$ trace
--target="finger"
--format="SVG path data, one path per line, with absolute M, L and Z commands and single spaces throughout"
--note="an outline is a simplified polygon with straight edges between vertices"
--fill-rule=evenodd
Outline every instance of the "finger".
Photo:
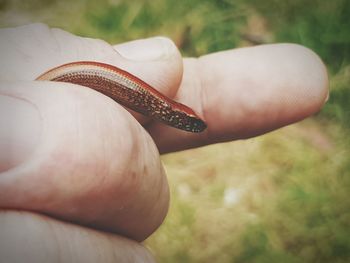
M 45 25 L 41 24 L 33 24 L 14 28 L 4 29 L 0 29 L 0 79 L 5 80 L 33 80 L 43 73 L 54 67 L 67 63 L 77 61 L 95 61 L 102 62 L 116 66 L 125 70 L 138 77 L 169 97 L 173 97 L 176 93 L 181 81 L 182 73 L 182 59 L 180 54 L 173 42 L 166 38 L 162 37 L 156 37 L 134 41 L 120 45 L 112 46 L 102 40 L 79 37 L 59 29 L 51 29 Z M 141 115 L 132 112 L 134 116 L 141 121 L 145 123 L 146 118 L 141 118 Z
M 66 83 L 42 82 L 2 82 L 0 86 L 1 109 L 0 122 L 0 143 L 1 147 L 0 160 L 2 171 L 0 175 L 0 208 L 8 208 L 35 211 L 62 219 L 108 231 L 116 232 L 141 241 L 152 233 L 162 222 L 167 212 L 169 196 L 167 183 L 156 146 L 150 136 L 128 112 L 108 98 L 90 89 L 83 89 L 78 86 Z
M 289 44 L 274 44 L 240 49 L 216 53 L 196 59 L 186 59 L 184 66 L 184 77 L 176 98 L 192 107 L 204 118 L 208 125 L 208 129 L 202 134 L 190 134 L 156 124 L 152 125 L 149 130 L 161 152 L 175 151 L 213 143 L 245 138 L 256 136 L 303 119 L 320 110 L 328 95 L 328 81 L 327 72 L 321 60 L 311 51 L 301 46 Z
M 113 48 L 124 58 L 126 58 L 119 66 L 139 77 L 162 93 L 171 98 L 173 98 L 177 92 L 181 82 L 183 71 L 182 57 L 175 45 L 172 41 L 167 38 L 161 37 L 156 37 L 149 39 L 144 39 L 132 41 L 116 45 Z M 150 120 L 137 113 L 133 112 L 133 114 L 141 123 L 145 124 L 150 122 Z
M 46 217 L 24 212 L 4 212 L 3 210 L 0 214 L 0 262 L 33 262 L 37 263 L 44 262 L 82 262 L 86 263 L 91 262 L 118 262 L 122 263 L 135 262 L 155 262 L 148 250 L 137 242 L 115 235 L 100 232 L 90 229 L 62 222 Z

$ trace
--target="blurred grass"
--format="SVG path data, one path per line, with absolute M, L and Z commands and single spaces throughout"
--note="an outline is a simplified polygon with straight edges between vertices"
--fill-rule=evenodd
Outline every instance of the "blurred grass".
M 222 0 L 218 1 L 172 1 L 168 0 L 140 1 L 113 0 L 73 1 L 62 0 L 8 1 L 0 0 L 0 23 L 3 27 L 37 21 L 45 22 L 53 26 L 58 26 L 80 35 L 101 38 L 113 43 L 157 35 L 169 36 L 177 43 L 184 55 L 196 56 L 210 52 L 257 43 L 280 42 L 293 42 L 307 46 L 319 54 L 326 63 L 330 73 L 331 94 L 328 102 L 321 112 L 311 119 L 250 140 L 214 145 L 193 150 L 162 156 L 168 174 L 172 195 L 169 215 L 159 231 L 145 242 L 160 262 L 350 262 L 350 201 L 348 195 L 350 187 L 350 64 L 350 2 L 345 0 L 325 1 L 320 0 L 266 1 L 249 0 L 245 1 Z

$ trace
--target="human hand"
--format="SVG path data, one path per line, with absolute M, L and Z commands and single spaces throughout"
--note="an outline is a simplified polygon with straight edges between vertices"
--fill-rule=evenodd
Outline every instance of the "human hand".
M 328 95 L 328 83 L 326 71 L 321 61 L 310 50 L 294 45 L 270 45 L 239 49 L 212 54 L 196 59 L 182 59 L 174 45 L 166 39 L 159 38 L 136 41 L 112 47 L 99 40 L 80 38 L 60 30 L 50 29 L 43 25 L 32 25 L 11 29 L 3 29 L 0 33 L 0 93 L 1 122 L 0 141 L 1 148 L 0 161 L 0 207 L 7 210 L 0 213 L 0 255 L 25 258 L 27 262 L 51 261 L 58 257 L 64 262 L 108 262 L 117 259 L 121 262 L 134 262 L 137 257 L 152 261 L 148 252 L 136 242 L 145 239 L 160 225 L 167 212 L 169 197 L 168 187 L 157 149 L 161 152 L 169 152 L 219 142 L 255 136 L 305 118 L 320 109 Z M 202 134 L 187 133 L 149 120 L 137 114 L 132 115 L 112 100 L 92 90 L 66 83 L 40 82 L 32 81 L 40 74 L 55 66 L 77 60 L 88 60 L 104 62 L 120 67 L 139 77 L 165 94 L 193 108 L 208 123 L 208 129 Z M 13 209 L 27 211 L 14 213 Z M 32 212 L 48 215 L 40 216 Z

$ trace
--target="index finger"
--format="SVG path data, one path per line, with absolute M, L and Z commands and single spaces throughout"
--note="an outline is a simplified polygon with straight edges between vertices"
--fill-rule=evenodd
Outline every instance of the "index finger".
M 253 137 L 301 120 L 320 110 L 328 95 L 328 76 L 324 65 L 317 55 L 308 49 L 298 45 L 290 44 L 274 44 L 226 51 L 212 54 L 196 59 L 185 59 L 183 81 L 175 99 L 180 101 L 192 107 L 208 123 L 208 129 L 200 134 L 190 134 L 155 123 L 150 126 L 149 130 L 159 149 L 163 153 L 191 148 L 214 143 Z

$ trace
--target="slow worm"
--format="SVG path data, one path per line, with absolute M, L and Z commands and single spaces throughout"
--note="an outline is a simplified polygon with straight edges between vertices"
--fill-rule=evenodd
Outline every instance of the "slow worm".
M 201 132 L 206 129 L 207 125 L 192 109 L 182 104 L 172 100 L 159 92 L 148 84 L 135 76 L 121 69 L 111 65 L 97 62 L 87 61 L 80 61 L 66 64 L 56 67 L 40 75 L 36 80 L 45 80 L 63 82 L 67 82 L 80 85 L 91 88 L 111 98 L 117 102 L 128 108 L 166 124 L 176 128 L 191 132 Z

